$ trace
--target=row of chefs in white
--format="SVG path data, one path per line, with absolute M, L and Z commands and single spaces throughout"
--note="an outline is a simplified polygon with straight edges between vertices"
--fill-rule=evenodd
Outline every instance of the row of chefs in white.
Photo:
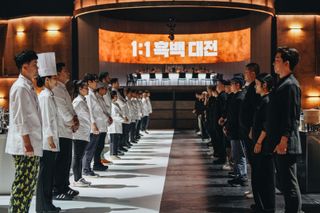
M 10 124 L 7 139 L 6 152 L 13 155 L 24 155 L 24 144 L 22 138 L 23 135 L 29 135 L 31 143 L 33 147 L 35 156 L 42 156 L 43 150 L 55 151 L 59 151 L 59 138 L 66 138 L 85 141 L 89 142 L 89 137 L 92 132 L 92 123 L 96 123 L 99 132 L 106 132 L 109 134 L 117 133 L 122 135 L 122 123 L 128 123 L 135 122 L 143 117 L 152 113 L 152 107 L 149 98 L 134 98 L 130 100 L 124 97 L 116 90 L 118 94 L 118 100 L 113 103 L 109 92 L 103 97 L 89 89 L 89 94 L 85 97 L 79 95 L 72 101 L 70 96 L 64 84 L 58 81 L 57 85 L 51 92 L 48 88 L 43 89 L 38 97 L 34 89 L 32 82 L 21 74 L 13 85 L 10 91 L 10 102 L 9 106 L 10 118 Z M 77 115 L 80 123 L 79 129 L 75 132 L 72 131 L 72 122 L 74 115 Z M 56 146 L 56 150 L 49 149 L 48 138 L 52 136 Z M 108 124 L 108 117 L 113 119 L 112 123 Z

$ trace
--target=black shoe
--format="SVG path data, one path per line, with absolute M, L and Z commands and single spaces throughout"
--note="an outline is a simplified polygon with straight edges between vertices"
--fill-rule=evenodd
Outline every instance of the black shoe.
M 130 142 L 132 143 L 137 143 L 137 140 L 133 140 L 133 141 Z
M 123 152 L 127 152 L 128 150 L 126 148 L 122 147 L 123 148 L 118 149 Z
M 56 200 L 73 200 L 74 196 L 71 196 L 66 193 L 63 193 L 53 196 L 53 199 Z
M 108 166 L 100 165 L 94 165 L 93 168 L 94 171 L 106 171 L 108 168 Z
M 79 191 L 72 189 L 69 187 L 68 191 L 65 193 L 68 194 L 70 196 L 74 197 L 79 195 Z
M 248 186 L 248 180 L 246 178 L 242 178 L 238 177 L 230 180 L 228 180 L 228 184 L 232 185 L 233 186 Z
M 228 175 L 229 178 L 235 178 L 236 176 L 234 172 L 229 172 Z

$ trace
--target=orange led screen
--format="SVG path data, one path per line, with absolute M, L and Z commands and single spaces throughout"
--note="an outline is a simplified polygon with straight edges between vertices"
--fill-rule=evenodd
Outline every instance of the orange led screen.
M 167 34 L 140 34 L 115 32 L 99 29 L 99 60 L 104 62 L 123 63 L 154 64 L 190 64 L 228 62 L 238 62 L 248 60 L 250 59 L 250 29 L 239 30 L 237 31 L 216 33 L 200 34 L 183 34 L 175 35 L 174 41 L 170 41 Z

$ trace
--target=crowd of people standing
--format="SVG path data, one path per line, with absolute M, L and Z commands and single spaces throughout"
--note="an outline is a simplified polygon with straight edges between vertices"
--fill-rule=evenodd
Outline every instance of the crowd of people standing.
M 254 202 L 251 206 L 253 212 L 276 212 L 275 190 L 276 186 L 284 196 L 286 213 L 292 213 L 301 212 L 301 196 L 297 176 L 297 156 L 302 153 L 298 128 L 300 119 L 301 103 L 301 93 L 299 84 L 293 74 L 294 70 L 299 60 L 299 52 L 293 48 L 281 47 L 277 49 L 273 65 L 276 76 L 266 73 L 260 73 L 260 66 L 256 63 L 250 63 L 246 65 L 244 73 L 234 75 L 233 79 L 225 80 L 219 77 L 215 86 L 208 86 L 206 91 L 196 93 L 196 99 L 194 111 L 198 119 L 197 133 L 208 146 L 213 148 L 208 154 L 214 158 L 213 164 L 222 164 L 221 169 L 230 170 L 228 184 L 235 186 L 248 186 L 248 174 L 247 163 L 251 168 L 251 183 L 252 191 L 245 193 L 248 198 L 254 198 Z
M 56 63 L 54 53 L 44 53 L 38 54 L 31 50 L 26 50 L 16 56 L 15 61 L 20 74 L 17 80 L 10 89 L 10 102 L 9 106 L 10 118 L 10 125 L 7 138 L 6 152 L 13 156 L 15 167 L 15 178 L 12 185 L 9 212 L 14 213 L 28 213 L 33 194 L 36 186 L 36 213 L 51 213 L 60 212 L 62 208 L 54 206 L 52 200 L 70 200 L 79 195 L 79 191 L 72 189 L 71 186 L 82 187 L 90 187 L 91 183 L 84 178 L 100 176 L 94 171 L 106 171 L 113 160 L 121 160 L 121 156 L 127 152 L 133 144 L 138 142 L 142 135 L 142 131 L 148 135 L 149 116 L 152 112 L 149 91 L 138 91 L 131 88 L 120 89 L 119 81 L 115 78 L 110 78 L 108 72 L 100 72 L 99 75 L 88 73 L 80 80 L 73 81 L 73 92 L 69 93 L 66 86 L 70 79 L 70 73 L 64 63 Z M 105 160 L 103 151 L 107 140 L 110 144 L 110 157 Z M 41 91 L 38 96 L 34 85 L 34 80 Z M 70 170 L 72 170 L 73 176 L 70 184 Z

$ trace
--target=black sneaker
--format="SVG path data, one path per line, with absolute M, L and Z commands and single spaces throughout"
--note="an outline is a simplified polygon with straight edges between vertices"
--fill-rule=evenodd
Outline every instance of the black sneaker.
M 63 193 L 53 196 L 53 199 L 56 200 L 73 200 L 74 197 L 69 195 L 66 193 Z
M 79 195 L 79 191 L 72 189 L 69 187 L 68 191 L 66 193 L 70 196 L 74 197 Z
M 123 152 L 127 152 L 128 150 L 122 147 L 119 149 L 119 150 Z
M 233 186 L 248 186 L 248 180 L 246 178 L 242 178 L 238 177 L 230 180 L 228 180 L 228 184 L 232 185 Z
M 94 164 L 93 169 L 95 171 L 106 171 L 108 168 L 108 166 L 100 165 L 95 166 Z
M 90 172 L 83 172 L 83 176 L 90 177 L 98 177 L 100 176 L 92 171 L 88 171 Z

